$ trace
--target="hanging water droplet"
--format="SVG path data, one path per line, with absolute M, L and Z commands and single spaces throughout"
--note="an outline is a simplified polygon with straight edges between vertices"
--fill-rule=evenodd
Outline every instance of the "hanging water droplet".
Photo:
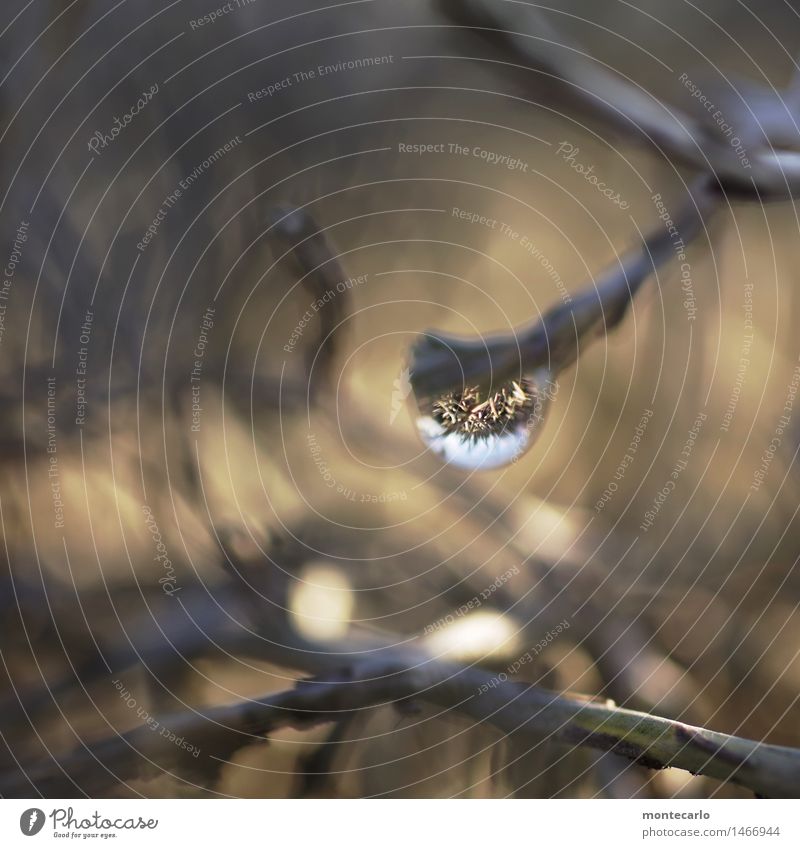
M 420 413 L 416 421 L 418 431 L 424 443 L 445 462 L 466 470 L 487 470 L 499 468 L 514 462 L 532 446 L 538 436 L 551 393 L 532 377 L 506 382 L 496 391 L 483 392 L 475 386 L 456 392 L 449 392 L 434 399 L 422 400 L 416 398 Z

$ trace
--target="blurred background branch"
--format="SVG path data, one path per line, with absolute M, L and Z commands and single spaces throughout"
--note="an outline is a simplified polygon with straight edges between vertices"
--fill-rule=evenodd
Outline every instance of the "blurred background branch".
M 651 769 L 672 767 L 734 783 L 765 797 L 795 797 L 800 791 L 800 750 L 749 741 L 580 697 L 552 693 L 530 685 L 509 682 L 473 667 L 462 667 L 395 650 L 367 660 L 343 657 L 341 674 L 300 681 L 293 690 L 200 713 L 184 713 L 149 717 L 149 726 L 98 742 L 51 763 L 26 764 L 22 770 L 26 777 L 0 783 L 3 796 L 26 796 L 39 793 L 51 797 L 70 797 L 75 794 L 101 795 L 112 782 L 178 771 L 187 779 L 205 779 L 242 747 L 285 726 L 304 728 L 341 719 L 355 711 L 391 705 L 403 712 L 418 699 L 482 722 L 488 722 L 505 734 L 609 751 Z M 175 739 L 191 739 L 199 754 L 184 752 Z M 158 728 L 169 728 L 169 738 L 160 737 Z
M 300 11 L 296 0 L 240 8 L 140 66 L 157 46 L 151 36 L 108 57 L 120 86 L 105 104 L 96 83 L 76 87 L 65 110 L 53 78 L 38 86 L 43 56 L 64 56 L 63 80 L 84 69 L 69 47 L 97 4 L 80 4 L 50 30 L 39 3 L 18 21 L 36 47 L 6 90 L 3 233 L 32 217 L 4 326 L 0 506 L 6 566 L 0 578 L 0 793 L 13 796 L 332 795 L 701 797 L 799 794 L 797 447 L 796 421 L 784 426 L 762 489 L 749 489 L 791 394 L 797 358 L 793 200 L 799 189 L 796 68 L 785 90 L 764 80 L 706 79 L 685 59 L 648 63 L 641 56 L 677 56 L 682 38 L 716 51 L 718 31 L 697 11 L 573 1 L 556 10 L 508 0 L 371 4 Z M 416 437 L 410 401 L 459 387 L 519 377 L 532 370 L 563 383 L 538 451 L 495 474 L 473 476 L 438 462 Z M 171 80 L 86 172 L 85 143 L 74 122 L 109 107 L 108 125 L 155 80 Z M 124 5 L 82 43 L 101 52 L 156 11 L 164 38 L 186 32 L 186 11 L 146 1 Z M 749 170 L 679 81 L 686 66 L 738 129 L 752 160 Z M 617 208 L 554 154 L 564 133 L 632 203 Z M 393 60 L 267 91 L 267 78 L 382 51 Z M 757 54 L 753 21 L 727 3 L 706 6 L 779 77 L 782 54 L 771 41 Z M 88 309 L 94 315 L 87 357 L 87 424 L 75 427 L 75 365 Z M 52 414 L 67 527 L 54 528 L 47 429 Z M 137 246 L 166 198 L 211 155 L 215 161 L 160 221 L 145 250 Z M 659 503 L 658 527 L 642 529 L 643 516 L 689 447 L 676 495 Z M 791 49 L 800 32 L 781 4 L 766 3 L 760 13 Z M 10 105 L 35 80 L 36 148 Z M 468 155 L 401 155 L 403 143 L 463 148 Z M 691 248 L 689 320 L 687 284 L 672 261 L 678 243 Z M 658 65 L 668 76 L 660 94 L 648 75 Z M 737 74 L 745 51 L 722 46 Z M 143 503 L 158 526 L 158 540 L 142 519 Z M 417 338 L 410 384 L 404 359 Z M 237 134 L 236 154 L 215 156 Z

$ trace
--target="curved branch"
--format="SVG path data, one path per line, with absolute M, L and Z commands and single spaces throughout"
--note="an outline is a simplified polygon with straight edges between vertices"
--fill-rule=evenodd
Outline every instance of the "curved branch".
M 300 282 L 316 301 L 324 302 L 326 308 L 318 310 L 320 322 L 316 343 L 308 346 L 305 352 L 307 371 L 311 385 L 309 390 L 312 396 L 321 392 L 332 382 L 333 352 L 336 332 L 351 310 L 351 297 L 349 291 L 336 288 L 347 277 L 332 246 L 329 242 L 325 230 L 319 227 L 311 214 L 305 208 L 279 207 L 270 212 L 271 236 L 284 250 L 281 259 L 291 256 L 301 271 Z
M 448 19 L 475 32 L 479 36 L 501 50 L 504 66 L 514 62 L 545 71 L 566 95 L 614 129 L 625 134 L 636 132 L 658 146 L 672 158 L 705 172 L 711 172 L 725 189 L 754 196 L 785 198 L 800 193 L 800 153 L 765 145 L 749 151 L 749 168 L 745 169 L 732 147 L 711 132 L 707 126 L 680 108 L 665 104 L 589 56 L 583 47 L 552 26 L 533 4 L 519 0 L 439 0 L 439 4 Z
M 401 708 L 411 701 L 424 701 L 498 729 L 504 734 L 525 735 L 536 745 L 545 739 L 571 746 L 613 752 L 648 768 L 675 767 L 743 786 L 762 796 L 795 797 L 800 794 L 800 751 L 731 736 L 572 695 L 562 695 L 521 683 L 499 680 L 486 671 L 440 663 L 408 652 L 392 658 L 356 662 L 340 675 L 303 681 L 294 689 L 256 700 L 194 713 L 188 712 L 160 717 L 148 725 L 81 749 L 62 759 L 45 764 L 38 763 L 0 781 L 3 796 L 30 795 L 32 789 L 48 797 L 69 797 L 77 794 L 96 794 L 120 781 L 157 775 L 170 770 L 192 780 L 216 773 L 237 750 L 284 726 L 306 727 L 337 720 L 364 709 L 390 705 Z M 167 728 L 173 739 L 163 737 L 157 728 Z
M 449 391 L 461 391 L 464 386 L 496 387 L 506 381 L 545 371 L 549 380 L 555 380 L 560 372 L 574 363 L 587 343 L 613 329 L 620 323 L 635 295 L 655 269 L 675 256 L 677 243 L 686 246 L 704 229 L 706 217 L 717 207 L 719 196 L 712 181 L 704 177 L 696 181 L 676 218 L 672 230 L 660 225 L 649 233 L 640 246 L 634 248 L 612 265 L 573 299 L 551 308 L 534 324 L 517 328 L 509 333 L 471 339 L 428 331 L 417 339 L 411 355 L 411 381 L 418 398 L 434 398 Z

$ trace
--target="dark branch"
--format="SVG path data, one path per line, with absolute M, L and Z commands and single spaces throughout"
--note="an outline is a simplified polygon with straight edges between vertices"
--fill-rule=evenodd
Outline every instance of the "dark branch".
M 635 132 L 657 146 L 672 161 L 685 163 L 705 173 L 711 173 L 725 190 L 759 198 L 786 198 L 800 193 L 800 153 L 766 143 L 748 150 L 749 168 L 745 168 L 731 145 L 712 132 L 709 127 L 678 107 L 667 105 L 590 56 L 582 46 L 569 38 L 550 23 L 533 4 L 518 0 L 439 0 L 439 4 L 450 21 L 470 29 L 497 50 L 499 65 L 528 68 L 547 73 L 549 86 L 620 133 L 627 135 Z
M 412 351 L 411 380 L 418 398 L 431 399 L 449 391 L 459 391 L 465 386 L 496 387 L 509 380 L 539 373 L 554 381 L 560 372 L 574 363 L 587 343 L 616 327 L 622 320 L 634 296 L 654 270 L 675 255 L 675 236 L 661 224 L 646 237 L 643 243 L 616 262 L 568 303 L 559 303 L 532 325 L 520 327 L 509 333 L 473 339 L 428 332 L 421 336 Z M 706 218 L 718 202 L 718 195 L 710 181 L 704 178 L 696 182 L 675 221 L 675 228 L 685 246 L 704 229 Z
M 675 767 L 743 786 L 763 796 L 794 797 L 800 792 L 800 751 L 734 737 L 576 696 L 561 695 L 525 684 L 499 681 L 489 673 L 476 668 L 463 668 L 408 654 L 401 658 L 354 662 L 349 673 L 301 682 L 295 689 L 257 700 L 200 712 L 188 712 L 158 717 L 155 729 L 145 726 L 79 750 L 54 762 L 31 764 L 23 772 L 0 781 L 3 796 L 30 795 L 33 788 L 47 797 L 68 797 L 77 794 L 98 794 L 119 781 L 150 777 L 170 772 L 190 781 L 222 766 L 236 751 L 284 726 L 305 727 L 335 721 L 367 708 L 424 701 L 492 726 L 507 735 L 530 737 L 532 746 L 546 739 L 569 746 L 611 751 L 649 768 Z M 196 759 L 179 744 L 161 736 L 158 728 L 166 728 L 176 737 L 200 751 Z

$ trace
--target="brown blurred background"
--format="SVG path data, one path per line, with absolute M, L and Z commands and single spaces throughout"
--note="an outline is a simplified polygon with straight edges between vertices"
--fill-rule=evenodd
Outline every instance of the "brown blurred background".
M 799 408 L 781 422 L 800 354 L 795 323 L 798 220 L 792 202 L 729 201 L 688 249 L 689 297 L 677 261 L 658 269 L 619 330 L 596 344 L 564 375 L 540 441 L 512 467 L 472 475 L 445 468 L 419 443 L 402 376 L 412 338 L 429 328 L 474 335 L 519 326 L 586 285 L 660 223 L 653 193 L 676 211 L 691 173 L 639 139 L 610 132 L 563 100 L 547 76 L 486 61 L 488 49 L 426 2 L 331 5 L 256 0 L 197 27 L 215 4 L 34 4 L 13 0 L 2 11 L 2 264 L 12 255 L 21 221 L 29 224 L 10 288 L 1 345 L 3 448 L 0 482 L 5 567 L 2 578 L 2 769 L 22 795 L 24 768 L 156 717 L 285 690 L 356 645 L 412 644 L 501 673 L 566 619 L 571 625 L 517 673 L 517 679 L 597 697 L 711 729 L 797 747 L 800 642 L 796 467 Z M 75 795 L 393 796 L 746 797 L 746 792 L 674 770 L 653 772 L 613 756 L 501 738 L 497 732 L 424 705 L 411 716 L 383 706 L 332 725 L 249 741 L 227 764 L 198 762 L 198 770 L 75 785 Z M 666 102 L 702 115 L 679 76 L 686 74 L 746 132 L 747 106 L 761 96 L 793 142 L 790 86 L 800 41 L 797 7 L 783 2 L 674 4 L 573 1 L 546 18 L 599 59 Z M 336 295 L 289 341 L 316 296 L 299 266 L 267 229 L 277 206 L 306 206 L 337 254 L 345 279 L 366 278 Z M 156 83 L 159 91 L 97 156 L 86 147 Z M 241 140 L 197 175 L 142 249 L 138 246 L 168 196 L 218 149 Z M 613 204 L 556 152 L 563 142 L 626 202 Z M 298 81 L 294 74 L 367 57 L 392 59 Z M 81 349 L 87 348 L 85 423 L 75 423 Z M 680 459 L 686 461 L 650 527 L 641 526 Z M 505 224 L 521 237 L 453 215 L 454 208 Z M 499 580 L 488 601 L 465 617 L 453 613 Z M 751 487 L 779 426 L 781 439 L 758 487 Z M 514 170 L 482 160 L 476 148 L 521 161 Z M 442 144 L 446 153 L 402 154 L 399 145 Z M 191 380 L 202 332 L 208 333 L 198 381 Z M 292 83 L 270 95 L 254 94 L 286 78 Z M 116 680 L 140 710 L 121 699 Z

